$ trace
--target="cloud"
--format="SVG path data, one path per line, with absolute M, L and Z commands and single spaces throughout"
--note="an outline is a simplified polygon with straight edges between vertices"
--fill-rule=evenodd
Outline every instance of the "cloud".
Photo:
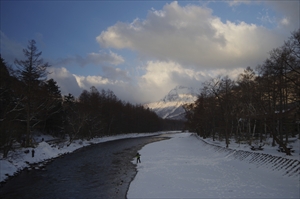
M 204 79 L 202 74 L 194 71 L 190 69 L 184 69 L 180 64 L 171 61 L 167 62 L 153 61 L 148 61 L 144 67 L 145 74 L 139 78 L 138 82 L 141 92 L 144 90 L 146 91 L 138 100 L 145 102 L 150 102 L 157 101 L 161 99 L 172 89 L 178 85 L 187 85 L 192 86 L 193 84 L 197 87 L 195 83 L 200 81 L 200 79 Z
M 122 69 L 109 66 L 104 66 L 103 65 L 102 70 L 104 74 L 102 75 L 110 79 L 117 79 L 127 81 L 131 81 L 131 78 L 129 76 L 128 71 L 122 70 Z
M 146 92 L 148 91 L 144 90 L 140 90 L 137 86 L 132 84 L 132 82 L 128 81 L 124 81 L 117 79 L 109 79 L 99 75 L 90 76 L 86 76 L 74 75 L 75 79 L 76 79 L 77 83 L 81 89 L 89 90 L 92 86 L 95 86 L 100 92 L 102 89 L 107 90 L 112 90 L 117 97 L 123 101 L 128 101 L 132 103 L 140 103 L 141 101 L 141 97 Z
M 233 7 L 237 7 L 242 4 L 252 5 L 256 5 L 260 4 L 266 6 L 266 11 L 263 15 L 258 18 L 259 19 L 264 23 L 276 24 L 277 28 L 281 29 L 283 28 L 288 32 L 294 31 L 299 28 L 299 20 L 300 12 L 299 8 L 300 6 L 300 2 L 298 1 L 289 0 L 281 1 L 255 1 L 237 0 L 234 0 L 230 1 L 226 1 L 229 5 Z M 270 16 L 268 12 L 268 9 L 275 11 L 275 15 Z M 263 11 L 265 10 L 264 8 Z
M 13 40 L 13 39 L 8 37 L 5 33 L 0 30 L 0 33 L 1 55 L 5 60 L 8 63 L 12 63 L 16 60 L 14 59 L 22 60 L 27 58 L 24 56 L 23 49 L 27 49 L 28 42 L 29 40 L 24 44 Z M 43 47 L 41 48 L 45 47 L 45 43 L 43 41 L 43 35 L 40 33 L 36 33 L 35 36 L 35 41 L 36 41 Z M 38 50 L 39 52 L 42 51 L 39 47 Z
M 125 74 L 125 71 L 120 71 L 120 75 L 117 75 L 116 69 L 110 68 L 106 68 L 106 74 L 112 73 L 112 77 L 108 78 L 101 75 L 94 75 L 84 76 L 76 74 L 72 74 L 65 68 L 55 68 L 53 67 L 49 68 L 49 74 L 48 78 L 52 78 L 58 83 L 63 95 L 70 93 L 77 97 L 81 94 L 82 90 L 89 90 L 93 85 L 100 91 L 109 89 L 113 91 L 119 99 L 132 102 L 133 103 L 143 103 L 156 101 L 160 99 L 173 88 L 178 85 L 189 85 L 194 84 L 196 87 L 200 79 L 204 79 L 205 75 L 200 72 L 194 72 L 193 70 L 184 68 L 179 64 L 172 62 L 155 62 L 149 61 L 146 65 L 141 67 L 144 71 L 144 75 L 136 78 L 137 84 Z M 124 76 L 128 78 L 121 78 L 118 76 Z
M 54 65 L 59 66 L 69 65 L 70 64 L 75 63 L 83 67 L 89 64 L 100 65 L 107 64 L 118 65 L 124 62 L 124 58 L 121 56 L 116 54 L 111 51 L 109 51 L 109 53 L 104 52 L 94 53 L 94 52 L 87 54 L 86 58 L 79 55 L 73 56 L 75 57 L 64 58 L 57 61 Z
M 180 6 L 177 2 L 173 2 L 164 6 L 162 10 L 150 10 L 145 20 L 136 19 L 131 23 L 127 23 L 119 22 L 102 32 L 97 38 L 98 43 L 103 47 L 121 49 L 126 48 L 137 52 L 143 59 L 158 60 L 164 62 L 172 61 L 180 64 L 186 67 L 205 70 L 226 68 L 227 69 L 233 69 L 237 67 L 255 66 L 263 61 L 267 56 L 269 51 L 273 48 L 281 45 L 283 41 L 276 34 L 265 28 L 254 24 L 248 24 L 244 22 L 235 23 L 228 21 L 224 23 L 217 17 L 213 15 L 211 9 L 194 5 Z
M 49 79 L 51 78 L 55 81 L 56 81 L 59 87 L 60 87 L 61 93 L 62 95 L 66 95 L 70 93 L 74 96 L 78 97 L 81 94 L 82 90 L 76 79 L 76 76 L 72 74 L 65 68 L 64 67 L 60 68 L 59 68 L 52 67 L 48 68 L 49 73 L 48 77 Z
M 90 87 L 93 86 L 99 86 L 109 84 L 113 84 L 113 81 L 110 80 L 106 78 L 104 78 L 100 76 L 86 76 L 74 75 L 75 78 L 78 84 L 82 89 L 89 90 Z
M 124 60 L 122 56 L 118 55 L 117 54 L 110 51 L 109 54 L 105 53 L 92 53 L 88 54 L 86 61 L 87 63 L 92 62 L 94 64 L 102 64 L 103 62 L 105 63 L 109 63 L 113 65 L 118 65 L 124 62 Z
M 123 100 L 134 101 L 135 96 L 131 93 L 135 93 L 135 89 L 130 87 L 132 87 L 130 83 L 118 80 L 114 80 L 110 79 L 100 76 L 84 76 L 72 74 L 64 67 L 60 68 L 50 67 L 48 70 L 50 74 L 48 76 L 49 80 L 51 78 L 55 80 L 60 88 L 62 95 L 66 95 L 70 93 L 76 97 L 79 97 L 83 90 L 90 90 L 91 86 L 95 86 L 100 92 L 103 88 L 105 90 L 109 89 L 113 91 L 119 98 Z
M 7 63 L 13 63 L 16 58 L 19 59 L 23 59 L 24 57 L 24 55 L 22 49 L 24 49 L 24 46 L 21 44 L 10 39 L 1 31 L 0 32 L 1 54 L 2 58 L 4 58 Z
M 190 86 L 197 88 L 201 87 L 201 83 L 219 75 L 227 75 L 233 79 L 248 66 L 254 68 L 268 57 L 268 52 L 277 47 L 281 46 L 290 33 L 299 23 L 299 5 L 277 1 L 256 2 L 265 5 L 271 10 L 260 18 L 267 23 L 279 24 L 276 30 L 257 25 L 243 22 L 224 21 L 217 17 L 210 8 L 189 4 L 183 7 L 176 2 L 168 3 L 161 10 L 150 9 L 145 19 L 137 18 L 128 23 L 120 21 L 103 31 L 96 38 L 102 51 L 89 53 L 85 55 L 75 55 L 52 62 L 49 77 L 57 81 L 63 94 L 71 93 L 78 98 L 83 89 L 89 90 L 91 86 L 95 86 L 98 90 L 109 89 L 113 91 L 119 99 L 136 103 L 143 103 L 156 101 L 162 98 L 177 85 Z M 1 48 L 3 53 L 13 55 L 13 59 L 22 56 L 22 46 L 16 42 L 9 40 L 5 34 L 1 32 Z M 122 56 L 114 52 L 113 49 L 127 49 L 136 53 L 137 57 L 129 62 Z M 99 67 L 88 76 L 84 76 L 80 73 L 89 65 Z M 251 6 L 252 1 L 232 1 L 230 6 L 238 6 L 242 3 Z M 82 66 L 72 70 L 73 74 L 67 69 L 70 64 Z M 274 17 L 274 10 L 281 15 Z M 37 32 L 37 37 L 43 39 Z M 130 71 L 124 69 L 125 65 Z
M 238 6 L 242 4 L 251 4 L 252 3 L 251 0 L 231 0 L 229 1 L 225 0 L 224 2 L 228 3 L 229 5 L 233 7 L 234 6 Z
M 146 63 L 146 65 L 141 67 L 145 74 L 140 77 L 136 77 L 137 84 L 131 78 L 123 80 L 120 78 L 108 78 L 103 76 L 97 75 L 84 76 L 76 74 L 72 74 L 65 68 L 55 68 L 53 67 L 49 68 L 49 73 L 48 78 L 53 78 L 58 84 L 63 95 L 70 93 L 77 97 L 80 95 L 83 90 L 88 90 L 94 85 L 99 91 L 108 89 L 113 91 L 118 98 L 124 101 L 128 101 L 132 103 L 147 103 L 157 101 L 161 99 L 172 89 L 178 85 L 191 86 L 195 88 L 196 90 L 201 87 L 201 83 L 213 77 L 224 74 L 229 74 L 229 78 L 234 78 L 244 70 L 241 68 L 233 70 L 220 69 L 220 70 L 197 71 L 185 68 L 179 64 L 174 62 L 168 62 L 150 61 Z
M 288 30 L 289 32 L 294 31 L 299 28 L 300 21 L 299 17 L 300 15 L 300 2 L 298 1 L 264 1 L 265 4 L 270 7 L 274 9 L 278 14 L 277 21 L 279 28 L 284 28 Z
M 268 9 L 261 11 L 264 13 L 260 13 L 260 16 L 256 18 L 262 22 L 262 24 L 276 24 L 276 17 L 274 16 L 270 16 Z
M 137 99 L 143 102 L 150 102 L 157 101 L 164 97 L 170 90 L 179 85 L 190 86 L 196 89 L 201 88 L 203 82 L 215 77 L 220 76 L 228 75 L 230 79 L 235 79 L 239 74 L 243 72 L 244 68 L 237 68 L 232 70 L 222 69 L 198 70 L 186 68 L 179 64 L 171 61 L 167 62 L 153 61 L 148 61 L 144 67 L 145 74 L 139 78 L 138 84 L 141 92 L 143 92 L 142 96 Z M 155 93 L 155 95 L 152 94 Z

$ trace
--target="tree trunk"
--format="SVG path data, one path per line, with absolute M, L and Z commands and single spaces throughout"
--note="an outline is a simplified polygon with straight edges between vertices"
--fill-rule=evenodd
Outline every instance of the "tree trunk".
M 299 125 L 300 121 L 298 121 L 297 124 L 298 138 L 300 141 L 300 129 Z
M 26 126 L 26 143 L 25 147 L 28 147 L 30 144 L 30 136 L 31 132 L 30 121 L 30 113 L 31 112 L 27 111 Z
M 272 127 L 273 126 L 271 131 L 272 139 L 272 146 L 276 146 L 275 139 L 276 135 L 275 137 L 276 128 L 275 124 L 276 125 L 274 121 L 271 123 L 273 123 Z
M 248 122 L 248 132 L 249 140 L 249 144 L 252 145 L 252 141 L 251 130 L 251 121 L 249 117 Z
M 3 147 L 3 158 L 7 158 L 8 154 L 8 153 L 12 148 L 13 140 L 9 140 L 11 141 L 6 145 Z
M 226 118 L 225 121 L 226 119 L 225 124 L 226 122 L 225 129 L 225 134 L 226 148 L 228 148 L 229 142 L 228 129 L 228 121 Z
M 251 135 L 255 136 L 256 126 L 256 119 L 254 122 L 253 130 L 253 134 Z
M 277 143 L 278 145 L 279 143 L 279 146 L 283 148 L 285 151 L 286 155 L 291 155 L 290 148 L 289 150 L 284 143 L 283 145 L 283 141 L 282 143 L 273 133 L 273 137 Z

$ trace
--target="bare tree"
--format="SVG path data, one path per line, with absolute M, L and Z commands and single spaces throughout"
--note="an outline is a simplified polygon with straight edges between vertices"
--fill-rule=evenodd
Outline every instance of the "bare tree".
M 229 144 L 230 128 L 229 126 L 232 120 L 232 109 L 234 104 L 233 103 L 233 89 L 235 85 L 235 82 L 228 78 L 228 76 L 222 77 L 218 77 L 209 81 L 205 83 L 205 87 L 207 88 L 207 91 L 213 94 L 217 102 L 217 106 L 219 109 L 221 116 L 219 123 L 219 131 L 223 132 L 225 138 L 226 146 L 227 148 Z

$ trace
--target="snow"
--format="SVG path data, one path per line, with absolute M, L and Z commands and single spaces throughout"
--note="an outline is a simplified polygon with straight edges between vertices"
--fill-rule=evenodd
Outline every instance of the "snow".
M 48 144 L 47 140 L 48 141 L 54 140 L 56 139 L 48 135 L 42 135 L 33 139 L 39 144 L 34 148 L 19 148 L 9 152 L 8 157 L 4 160 L 0 155 L 0 182 L 5 181 L 9 176 L 13 176 L 16 173 L 26 168 L 30 168 L 30 164 L 35 164 L 42 163 L 43 161 L 58 157 L 64 154 L 70 153 L 82 147 L 98 143 L 114 140 L 128 138 L 149 136 L 152 135 L 158 135 L 163 132 L 158 132 L 156 133 L 139 133 L 125 134 L 114 136 L 98 138 L 95 138 L 91 140 L 76 140 L 72 142 L 70 146 L 67 146 L 67 142 L 56 144 Z M 32 156 L 32 151 L 34 149 L 35 153 L 33 158 Z M 29 152 L 27 153 L 24 152 L 29 150 Z
M 144 107 L 152 109 L 158 116 L 164 119 L 166 118 L 171 119 L 185 119 L 182 115 L 183 112 L 184 114 L 184 110 L 181 105 L 193 103 L 197 100 L 197 95 L 193 88 L 189 87 L 181 86 L 177 86 L 168 93 L 164 98 L 157 102 L 149 103 L 144 105 Z
M 282 158 L 287 158 L 297 162 L 292 165 L 299 168 L 299 140 L 295 139 L 294 146 L 296 155 L 292 156 L 287 156 L 282 153 L 277 152 L 275 147 L 266 146 L 264 150 L 257 153 L 250 150 L 249 146 L 232 143 L 229 149 L 224 148 L 223 143 L 218 142 L 214 142 L 210 139 L 205 139 L 206 143 L 201 140 L 197 135 L 189 133 L 168 134 L 172 139 L 162 141 L 149 144 L 145 146 L 139 151 L 142 163 L 137 165 L 138 172 L 134 180 L 132 181 L 127 195 L 128 199 L 139 198 L 299 198 L 299 170 L 293 175 L 285 175 L 286 171 L 281 170 L 267 163 L 263 163 L 258 160 L 254 161 L 251 157 L 253 155 L 264 157 L 269 153 Z M 241 161 L 235 154 L 241 154 L 246 153 L 253 154 Z M 215 144 L 223 147 L 218 147 L 210 144 Z M 252 163 L 248 162 L 252 159 Z
M 0 158 L 0 181 L 4 181 L 10 176 L 34 163 L 39 164 L 46 160 L 57 157 L 63 154 L 70 153 L 80 148 L 91 144 L 120 139 L 153 135 L 170 137 L 170 139 L 152 143 L 145 146 L 138 152 L 141 154 L 141 163 L 137 165 L 137 175 L 131 183 L 126 197 L 130 199 L 137 198 L 299 198 L 299 172 L 300 168 L 299 157 L 299 139 L 293 138 L 291 144 L 295 150 L 292 156 L 287 156 L 283 153 L 279 153 L 276 147 L 271 147 L 271 141 L 267 141 L 263 151 L 251 151 L 249 145 L 231 142 L 227 150 L 224 141 L 213 141 L 209 138 L 203 139 L 193 133 L 169 132 L 159 132 L 154 134 L 127 134 L 109 137 L 97 138 L 90 140 L 76 140 L 68 147 L 63 143 L 52 145 L 48 144 L 48 141 L 55 138 L 43 136 L 35 139 L 39 144 L 34 148 L 35 152 L 35 157 L 31 156 L 31 148 L 24 149 L 20 148 L 10 152 L 7 159 Z M 131 161 L 136 165 L 136 158 Z M 29 150 L 29 153 L 24 153 L 25 150 Z M 45 141 L 41 141 L 43 137 Z
M 289 141 L 288 147 L 292 147 L 295 152 L 294 152 L 292 156 L 289 156 L 284 153 L 280 153 L 277 151 L 278 147 L 277 143 L 275 147 L 272 147 L 272 138 L 267 138 L 267 140 L 263 142 L 266 144 L 263 146 L 263 150 L 258 150 L 254 152 L 256 153 L 267 154 L 281 157 L 291 159 L 299 160 L 300 150 L 300 140 L 296 137 L 294 138 L 290 138 Z M 235 150 L 239 150 L 253 152 L 250 148 L 248 144 L 242 142 L 240 143 L 236 143 L 232 140 L 230 140 L 229 149 Z M 225 141 L 219 142 L 221 141 L 212 141 L 212 138 L 208 138 L 204 140 L 203 141 L 212 145 L 223 147 L 226 147 Z M 257 141 L 253 141 L 252 144 L 254 146 L 259 146 L 259 142 Z

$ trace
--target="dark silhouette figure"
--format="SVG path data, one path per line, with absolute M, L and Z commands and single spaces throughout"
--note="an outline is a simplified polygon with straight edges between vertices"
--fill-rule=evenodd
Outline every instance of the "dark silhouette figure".
M 141 163 L 140 156 L 141 156 L 138 152 L 136 155 L 137 160 L 137 164 L 140 163 Z
M 33 148 L 31 152 L 32 152 L 32 157 L 34 157 L 35 150 Z

